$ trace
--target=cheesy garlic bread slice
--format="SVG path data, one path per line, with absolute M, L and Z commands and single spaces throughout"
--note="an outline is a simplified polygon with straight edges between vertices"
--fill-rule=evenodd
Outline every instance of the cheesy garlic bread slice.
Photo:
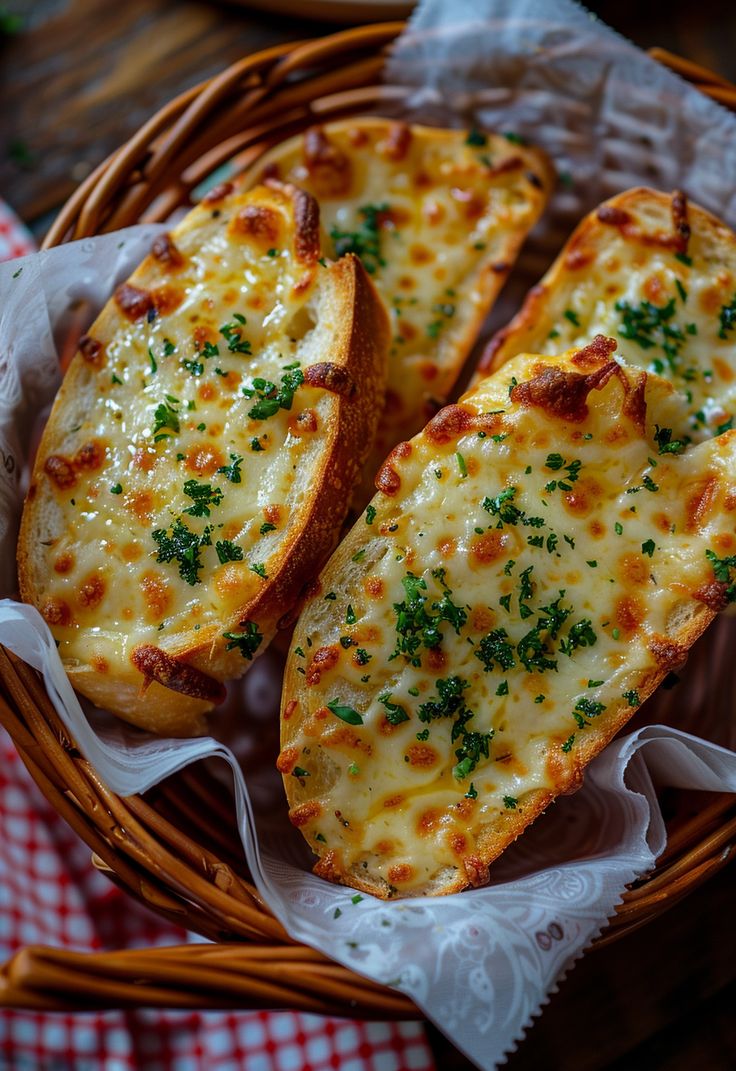
M 287 664 L 282 711 L 282 748 L 278 763 L 284 778 L 292 820 L 319 856 L 316 873 L 383 898 L 449 893 L 488 881 L 489 865 L 556 796 L 578 786 L 585 766 L 626 722 L 729 600 L 736 598 L 736 430 L 679 452 L 666 434 L 682 407 L 669 382 L 615 361 L 616 340 L 597 337 L 590 345 L 555 358 L 521 355 L 434 417 L 420 435 L 396 447 L 376 478 L 380 491 L 329 562 L 300 617 Z
M 531 290 L 521 311 L 489 344 L 480 365 L 479 374 L 495 369 L 520 352 L 554 355 L 570 347 L 584 345 L 599 333 L 616 338 L 620 353 L 628 363 L 668 378 L 687 401 L 687 418 L 676 430 L 679 438 L 699 440 L 730 428 L 736 413 L 736 235 L 720 221 L 678 192 L 669 195 L 646 188 L 635 188 L 610 199 L 583 220 L 541 282 Z
M 350 255 L 327 267 L 321 261 L 317 204 L 309 194 L 276 182 L 242 194 L 218 186 L 175 229 L 155 239 L 150 255 L 111 299 L 80 344 L 56 400 L 39 449 L 22 520 L 18 556 L 21 597 L 37 606 L 52 630 L 73 685 L 90 699 L 133 723 L 163 734 L 189 734 L 203 729 L 203 714 L 224 697 L 223 681 L 241 675 L 265 647 L 306 581 L 318 570 L 332 548 L 347 509 L 350 490 L 371 443 L 383 397 L 388 336 L 385 313 L 358 258 Z
M 435 129 L 377 118 L 360 118 L 333 122 L 306 131 L 265 153 L 246 174 L 246 183 L 270 176 L 294 182 L 319 200 L 325 248 L 332 257 L 351 250 L 360 256 L 389 312 L 392 336 L 385 410 L 355 503 L 361 509 L 373 493 L 373 477 L 389 450 L 402 439 L 417 432 L 447 398 L 525 238 L 545 207 L 554 180 L 551 166 L 543 151 L 523 145 L 517 137 L 471 131 Z

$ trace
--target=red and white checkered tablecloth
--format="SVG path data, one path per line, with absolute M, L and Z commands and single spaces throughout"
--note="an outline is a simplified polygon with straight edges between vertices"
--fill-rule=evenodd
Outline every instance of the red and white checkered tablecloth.
M 291 1012 L 190 1012 L 142 1010 L 95 1013 L 40 1013 L 0 1009 L 0 1071 L 333 1071 L 435 1071 L 432 1055 L 421 1023 L 364 1023 Z M 159 918 L 120 891 L 90 865 L 90 851 L 46 801 L 21 762 L 8 735 L 0 729 L 0 964 L 25 945 L 40 944 L 83 951 L 126 949 L 187 943 L 193 935 Z M 32 240 L 0 200 L 0 261 L 32 252 Z

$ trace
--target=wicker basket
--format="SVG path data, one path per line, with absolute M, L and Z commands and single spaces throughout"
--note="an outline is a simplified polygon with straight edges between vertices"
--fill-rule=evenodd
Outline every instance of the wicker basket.
M 78 954 L 45 948 L 26 948 L 0 970 L 0 1006 L 58 1010 L 139 1006 L 181 1008 L 292 1008 L 310 1012 L 386 1019 L 417 1018 L 418 1010 L 410 999 L 356 975 L 313 950 L 293 942 L 265 906 L 247 876 L 229 795 L 201 763 L 168 780 L 145 797 L 120 798 L 109 792 L 66 734 L 35 672 L 0 647 L 0 721 L 11 735 L 24 762 L 46 797 L 93 850 L 93 862 L 116 883 L 158 913 L 211 939 L 216 944 L 102 954 Z M 401 22 L 349 30 L 320 40 L 272 48 L 247 58 L 175 99 L 89 176 L 61 212 L 46 238 L 45 247 L 141 221 L 165 219 L 216 166 L 236 156 L 243 167 L 267 146 L 319 120 L 368 110 L 392 91 L 377 82 L 386 49 L 403 28 Z M 669 818 L 669 844 L 654 873 L 630 890 L 598 946 L 613 941 L 656 916 L 724 866 L 736 836 L 736 804 L 732 796 L 712 796 L 706 808 L 683 796 Z M 721 103 L 736 109 L 736 87 L 695 65 L 657 49 L 653 55 Z

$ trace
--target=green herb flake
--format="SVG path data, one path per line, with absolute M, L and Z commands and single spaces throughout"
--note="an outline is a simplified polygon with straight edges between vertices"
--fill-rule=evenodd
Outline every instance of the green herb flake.
M 377 697 L 377 701 L 384 706 L 386 713 L 386 720 L 393 725 L 397 725 L 409 720 L 409 716 L 404 707 L 391 701 L 391 693 L 385 693 Z
M 339 258 L 348 253 L 354 253 L 360 258 L 368 274 L 375 274 L 378 269 L 385 266 L 386 262 L 382 255 L 381 246 L 381 225 L 390 209 L 388 203 L 362 205 L 358 210 L 361 219 L 354 231 L 344 231 L 334 224 L 330 230 L 330 236 L 334 244 L 335 257 Z
M 268 579 L 268 575 L 266 571 L 265 565 L 262 563 L 254 563 L 250 565 L 250 569 L 260 577 L 265 580 Z
M 369 504 L 366 509 L 365 520 L 366 525 L 372 525 L 374 520 L 376 516 L 377 511 L 375 507 Z
M 183 512 L 195 517 L 211 516 L 210 507 L 220 505 L 224 496 L 220 488 L 197 482 L 194 478 L 185 482 L 183 489 L 184 493 L 193 500 L 193 505 L 187 508 Z
M 118 495 L 122 493 L 123 489 L 121 483 L 117 483 L 110 486 L 109 490 L 111 494 Z
M 518 799 L 514 797 L 508 795 L 504 795 L 503 798 L 504 808 L 513 810 L 516 809 L 518 803 Z
M 347 723 L 353 725 L 363 725 L 364 721 L 362 715 L 349 706 L 341 705 L 339 698 L 332 700 L 326 704 L 327 708 L 337 717 Z
M 224 475 L 227 480 L 233 484 L 237 484 L 241 483 L 241 476 L 240 467 L 243 461 L 243 457 L 235 454 L 230 454 L 230 464 L 220 467 L 217 471 L 218 474 Z
M 641 547 L 642 549 L 642 553 L 650 557 L 651 558 L 656 548 L 655 544 L 653 540 L 650 539 L 642 543 Z
M 638 692 L 633 689 L 626 692 L 622 693 L 622 698 L 626 699 L 630 707 L 635 708 L 641 705 L 641 701 Z
M 215 549 L 220 563 L 224 564 L 231 561 L 239 561 L 243 560 L 243 549 L 228 540 L 223 540 L 215 542 Z

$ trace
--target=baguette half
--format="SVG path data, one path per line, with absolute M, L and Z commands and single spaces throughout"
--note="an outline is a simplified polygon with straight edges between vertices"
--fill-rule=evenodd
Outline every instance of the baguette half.
M 22 520 L 17 559 L 22 597 L 37 606 L 52 630 L 73 686 L 100 706 L 156 733 L 182 735 L 203 730 L 203 714 L 224 698 L 224 681 L 241 675 L 268 644 L 282 618 L 331 551 L 347 509 L 350 492 L 374 435 L 385 386 L 387 335 L 386 316 L 359 259 L 350 255 L 327 267 L 320 257 L 318 207 L 311 196 L 289 185 L 271 183 L 244 194 L 219 186 L 170 233 L 155 239 L 151 254 L 116 292 L 80 344 L 56 400 L 39 449 Z
M 518 353 L 531 352 L 552 355 L 573 346 L 583 346 L 599 333 L 617 338 L 618 350 L 629 364 L 667 377 L 687 401 L 686 419 L 676 431 L 679 438 L 700 440 L 732 426 L 736 409 L 736 236 L 724 223 L 677 192 L 670 195 L 647 188 L 634 188 L 606 201 L 580 223 L 552 266 L 530 293 L 518 315 L 491 340 L 480 363 L 479 375 L 495 370 Z
M 319 856 L 316 873 L 382 898 L 450 893 L 489 881 L 489 865 L 555 797 L 578 786 L 584 769 L 670 671 L 682 664 L 691 645 L 736 592 L 736 431 L 677 452 L 662 451 L 661 429 L 673 426 L 682 404 L 667 381 L 615 361 L 615 340 L 598 337 L 590 345 L 555 358 L 521 355 L 435 416 L 419 436 L 395 448 L 376 480 L 382 488 L 329 562 L 299 619 L 286 669 L 280 759 L 292 820 Z
M 417 432 L 446 400 L 530 229 L 544 210 L 554 182 L 551 164 L 543 151 L 522 144 L 518 138 L 477 131 L 439 129 L 368 117 L 337 121 L 316 127 L 269 150 L 245 176 L 246 184 L 268 176 L 296 182 L 319 200 L 325 247 L 333 256 L 349 249 L 361 256 L 389 313 L 392 333 L 386 406 L 355 502 L 360 509 L 373 494 L 373 476 L 391 448 L 399 441 Z

